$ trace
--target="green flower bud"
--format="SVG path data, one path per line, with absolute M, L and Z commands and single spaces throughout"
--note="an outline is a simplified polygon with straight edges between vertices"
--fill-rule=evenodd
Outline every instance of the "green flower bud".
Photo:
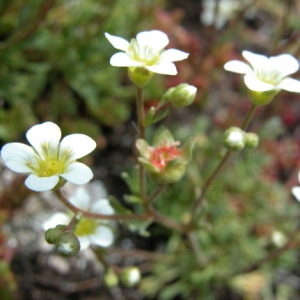
M 149 82 L 151 79 L 153 75 L 153 73 L 145 68 L 141 67 L 129 67 L 128 70 L 128 75 L 130 79 L 136 86 L 140 88 L 144 88 Z
M 237 127 L 231 127 L 225 131 L 223 137 L 223 145 L 230 150 L 234 151 L 238 151 L 243 149 L 245 146 L 245 135 L 244 131 Z
M 56 243 L 56 248 L 59 254 L 60 254 L 63 256 L 73 256 L 77 254 L 80 250 L 80 243 L 77 236 L 72 232 L 65 232 L 61 234 Z
M 117 275 L 112 268 L 109 268 L 104 275 L 104 280 L 105 284 L 109 287 L 114 287 L 118 285 L 119 281 L 119 279 Z
M 50 244 L 55 244 L 60 236 L 62 235 L 63 231 L 66 227 L 66 225 L 57 225 L 56 228 L 51 228 L 47 230 L 46 229 L 45 236 L 45 240 Z
M 172 103 L 175 107 L 181 107 L 188 106 L 192 104 L 196 96 L 197 90 L 197 88 L 191 85 L 184 83 L 169 89 L 167 91 L 162 98 L 164 102 L 168 102 Z
M 141 274 L 139 268 L 132 266 L 133 267 L 128 267 L 121 270 L 120 277 L 121 282 L 127 287 L 132 287 L 139 283 L 139 282 L 141 278 Z
M 245 133 L 245 146 L 252 149 L 252 148 L 256 148 L 258 146 L 259 142 L 259 138 L 257 134 L 253 133 Z

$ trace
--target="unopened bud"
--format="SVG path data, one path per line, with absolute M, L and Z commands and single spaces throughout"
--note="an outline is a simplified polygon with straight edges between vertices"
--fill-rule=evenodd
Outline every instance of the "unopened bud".
M 237 151 L 242 150 L 245 146 L 245 134 L 243 130 L 237 127 L 231 127 L 225 131 L 223 137 L 223 145 L 230 150 Z
M 172 103 L 175 107 L 181 107 L 188 106 L 192 104 L 196 96 L 197 90 L 197 88 L 191 85 L 184 83 L 182 83 L 175 87 L 173 87 L 167 90 L 163 97 L 163 101 Z
M 132 287 L 139 283 L 139 282 L 141 278 L 141 274 L 139 268 L 133 266 L 131 267 L 127 267 L 121 270 L 120 277 L 122 283 L 127 287 Z
M 56 228 L 49 228 L 45 233 L 45 240 L 50 244 L 55 244 L 60 236 L 62 235 L 63 231 L 66 227 L 66 225 L 57 225 Z
M 259 138 L 257 134 L 253 133 L 249 132 L 251 133 L 245 133 L 245 143 L 246 147 L 250 148 L 253 149 L 251 148 L 255 148 L 257 147 L 259 142 Z
M 63 256 L 73 256 L 77 254 L 80 250 L 80 243 L 77 236 L 72 232 L 65 232 L 61 234 L 56 243 L 56 248 L 59 254 L 60 254 Z
M 109 268 L 106 272 L 104 276 L 104 280 L 105 284 L 109 287 L 114 287 L 118 285 L 119 281 L 117 274 L 116 274 L 112 268 Z

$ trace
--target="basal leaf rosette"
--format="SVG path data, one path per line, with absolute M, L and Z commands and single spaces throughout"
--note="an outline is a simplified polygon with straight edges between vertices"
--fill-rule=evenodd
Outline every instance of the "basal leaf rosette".
M 289 54 L 284 54 L 269 57 L 248 51 L 243 51 L 242 56 L 246 59 L 248 63 L 237 60 L 228 61 L 224 66 L 225 70 L 241 74 L 244 74 L 244 80 L 245 84 L 249 90 L 249 92 L 252 102 L 256 105 L 265 105 L 271 102 L 276 94 L 281 90 L 297 93 L 300 93 L 300 81 L 289 77 L 288 76 L 297 72 L 299 68 L 299 63 L 296 58 Z
M 25 185 L 31 190 L 39 192 L 51 190 L 60 188 L 68 181 L 75 184 L 84 184 L 90 181 L 93 176 L 91 169 L 83 163 L 77 162 L 78 159 L 88 154 L 94 150 L 96 146 L 95 141 L 86 135 L 82 134 L 72 134 L 65 137 L 61 140 L 61 130 L 57 125 L 51 122 L 46 122 L 32 127 L 26 132 L 26 137 L 31 146 L 21 143 L 9 143 L 3 146 L 1 152 L 1 156 L 6 166 L 13 171 L 19 173 L 30 174 L 25 181 Z
M 175 141 L 170 131 L 164 127 L 161 127 L 155 134 L 153 140 L 153 145 L 151 146 L 143 139 L 138 139 L 136 142 L 136 146 L 140 154 L 138 158 L 139 162 L 144 165 L 153 181 L 159 184 L 168 184 L 176 182 L 181 179 L 185 172 L 187 163 L 189 162 L 194 142 L 192 141 L 186 143 L 183 147 L 179 147 L 180 143 L 181 142 Z
M 167 46 L 169 42 L 168 36 L 164 32 L 157 30 L 152 30 L 150 31 L 144 31 L 137 34 L 136 38 L 132 38 L 130 42 L 120 37 L 105 33 L 106 37 L 113 47 L 122 51 L 113 55 L 110 60 L 110 65 L 118 67 L 128 67 L 129 76 L 133 83 L 139 87 L 143 87 L 147 85 L 154 73 L 169 75 L 177 75 L 177 70 L 175 65 L 173 62 L 182 60 L 188 58 L 188 53 L 175 49 L 163 49 Z

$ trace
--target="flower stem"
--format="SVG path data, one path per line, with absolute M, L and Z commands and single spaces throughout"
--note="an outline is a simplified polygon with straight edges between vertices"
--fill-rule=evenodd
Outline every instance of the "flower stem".
M 242 131 L 243 130 L 247 130 L 248 126 L 249 127 L 251 120 L 252 120 L 257 107 L 256 105 L 252 104 L 248 111 L 246 116 L 241 126 Z
M 143 139 L 145 139 L 145 130 L 144 121 L 145 117 L 144 108 L 144 104 L 143 89 L 138 87 L 137 88 L 136 95 L 136 99 L 137 119 L 139 132 L 138 133 L 138 138 Z M 147 195 L 146 197 L 147 185 L 146 174 L 144 166 L 141 163 L 139 166 L 139 180 L 140 194 L 141 198 L 145 203 L 146 208 L 147 206 L 147 200 L 146 202 Z
M 199 209 L 208 190 L 215 179 L 231 156 L 232 152 L 228 150 L 213 172 L 206 180 L 203 186 L 201 194 L 199 198 L 195 201 L 192 210 L 191 224 L 197 217 Z M 251 121 L 253 117 L 257 106 L 256 107 L 253 103 L 248 111 L 246 116 L 241 126 L 241 130 L 246 130 L 250 124 Z
M 61 190 L 55 190 L 54 192 L 60 201 L 69 209 L 76 215 L 79 214 L 83 217 L 92 219 L 107 220 L 121 221 L 122 220 L 153 220 L 160 224 L 173 229 L 180 232 L 183 232 L 183 226 L 179 223 L 159 213 L 154 210 L 150 203 L 148 207 L 148 212 L 143 214 L 118 214 L 108 215 L 95 213 L 83 210 L 75 206 L 66 199 Z
M 85 211 L 75 206 L 66 199 L 61 190 L 56 190 L 54 191 L 59 200 L 69 209 L 75 214 L 81 214 L 82 217 L 94 219 L 109 220 L 144 220 L 152 218 L 153 217 L 149 214 L 116 214 L 110 215 L 94 213 L 93 212 Z

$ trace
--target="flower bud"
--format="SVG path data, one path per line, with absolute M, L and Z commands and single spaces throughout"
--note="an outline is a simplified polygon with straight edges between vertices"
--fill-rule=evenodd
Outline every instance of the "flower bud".
M 175 87 L 169 88 L 163 97 L 163 101 L 172 103 L 175 107 L 181 107 L 188 106 L 192 104 L 196 96 L 197 90 L 197 88 L 191 85 L 184 83 Z
M 45 240 L 50 244 L 55 244 L 60 236 L 62 235 L 64 227 L 65 229 L 66 227 L 66 225 L 57 225 L 56 228 L 49 228 L 45 233 Z
M 245 146 L 252 149 L 252 148 L 256 148 L 257 147 L 259 142 L 259 138 L 257 134 L 249 132 L 250 133 L 245 133 Z
M 116 274 L 112 268 L 109 268 L 104 275 L 104 281 L 106 285 L 106 286 L 110 287 L 114 287 L 118 285 L 119 281 L 117 274 Z
M 230 150 L 235 151 L 241 150 L 244 148 L 245 144 L 245 135 L 244 131 L 237 127 L 231 127 L 225 131 L 223 137 L 223 145 Z
M 153 75 L 153 73 L 145 68 L 141 67 L 129 67 L 128 70 L 128 75 L 130 79 L 136 86 L 140 88 L 144 88 L 149 82 L 151 79 Z
M 139 268 L 133 266 L 131 267 L 127 267 L 121 270 L 120 277 L 121 282 L 127 287 L 132 287 L 136 285 L 140 280 L 141 278 L 141 274 Z
M 72 232 L 65 232 L 61 234 L 56 243 L 56 248 L 59 254 L 60 254 L 63 256 L 73 256 L 77 254 L 80 250 L 80 243 L 78 237 Z

